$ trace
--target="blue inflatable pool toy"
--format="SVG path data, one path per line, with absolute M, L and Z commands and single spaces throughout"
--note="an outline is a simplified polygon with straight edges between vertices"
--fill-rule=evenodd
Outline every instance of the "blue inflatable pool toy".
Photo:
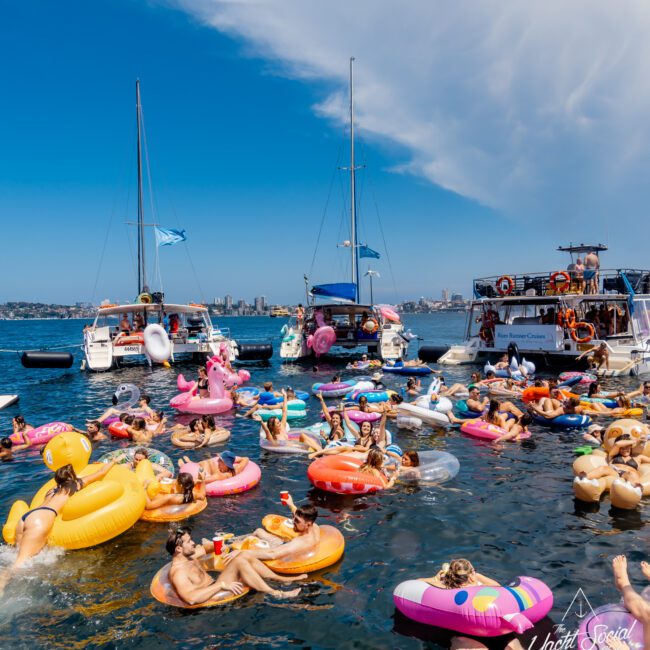
M 588 426 L 592 423 L 592 419 L 589 416 L 573 414 L 571 415 L 563 415 L 550 419 L 539 416 L 534 416 L 534 421 L 545 426 L 556 427 L 570 429 L 583 428 Z

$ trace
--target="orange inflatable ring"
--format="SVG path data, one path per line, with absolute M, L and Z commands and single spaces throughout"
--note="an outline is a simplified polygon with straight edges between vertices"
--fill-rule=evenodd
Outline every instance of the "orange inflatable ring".
M 198 514 L 204 510 L 207 506 L 207 500 L 199 500 L 189 504 L 176 504 L 163 506 L 152 510 L 145 510 L 140 518 L 142 521 L 153 522 L 175 522 Z
M 541 387 L 530 387 L 525 389 L 522 394 L 522 400 L 526 403 L 538 400 L 542 398 L 549 397 L 550 392 L 548 386 L 543 386 Z M 560 393 L 566 400 L 574 397 L 579 397 L 578 395 L 564 389 L 560 389 Z
M 576 324 L 575 315 L 575 311 L 569 307 L 564 314 L 564 324 L 570 329 L 574 328 Z
M 362 327 L 363 331 L 369 334 L 370 334 L 374 333 L 378 331 L 379 327 L 378 323 L 373 319 L 369 319 L 364 323 Z
M 132 335 L 125 335 L 117 337 L 114 342 L 114 346 L 140 345 L 144 345 L 144 337 L 142 333 L 138 334 Z
M 570 286 L 571 279 L 569 274 L 565 271 L 559 271 L 553 273 L 550 277 L 550 287 L 554 292 L 559 293 L 565 293 L 569 290 Z
M 245 586 L 242 593 L 238 595 L 226 590 L 223 590 L 214 595 L 211 599 L 205 602 L 191 605 L 182 600 L 171 583 L 169 575 L 172 564 L 171 562 L 164 566 L 157 572 L 152 581 L 150 587 L 151 595 L 158 601 L 164 604 L 180 608 L 193 609 L 216 606 L 225 604 L 235 600 L 249 593 L 250 589 Z M 201 560 L 207 570 L 213 570 L 214 555 L 210 554 Z
M 359 472 L 359 467 L 364 463 L 360 459 L 347 455 L 342 454 L 321 457 L 315 460 L 309 465 L 307 473 L 309 479 L 315 487 L 330 492 L 341 494 L 368 494 L 383 490 L 385 485 L 380 478 L 372 474 Z
M 496 289 L 498 294 L 502 296 L 509 295 L 511 294 L 514 288 L 514 279 L 510 276 L 501 276 L 496 283 Z
M 329 525 L 320 525 L 320 540 L 317 548 L 307 552 L 292 554 L 281 559 L 264 561 L 267 566 L 278 573 L 293 575 L 313 572 L 333 565 L 342 557 L 345 547 L 344 537 L 338 529 Z M 286 524 L 286 518 L 280 515 L 267 515 L 263 520 L 263 525 L 267 531 L 283 537 L 290 534 L 296 535 L 290 525 Z
M 580 343 L 588 343 L 594 338 L 595 334 L 595 329 L 591 323 L 583 322 L 577 322 L 571 329 L 571 337 L 575 342 Z M 579 329 L 585 329 L 589 331 L 585 336 L 581 337 L 578 336 L 577 331 Z

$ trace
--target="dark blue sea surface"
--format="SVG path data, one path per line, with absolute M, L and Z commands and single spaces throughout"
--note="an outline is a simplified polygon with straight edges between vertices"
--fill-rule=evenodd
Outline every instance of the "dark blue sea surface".
M 0 648 L 83 648 L 234 647 L 391 648 L 446 647 L 446 642 L 395 616 L 392 589 L 406 578 L 431 575 L 449 558 L 466 557 L 482 572 L 504 582 L 520 574 L 542 578 L 554 592 L 555 604 L 550 617 L 558 623 L 580 588 L 594 607 L 618 599 L 611 580 L 610 558 L 624 551 L 634 563 L 647 558 L 650 512 L 646 503 L 634 512 L 613 512 L 608 499 L 592 507 L 576 506 L 571 489 L 573 448 L 581 444 L 581 434 L 535 428 L 531 441 L 495 447 L 465 436 L 457 430 L 393 431 L 402 448 L 445 450 L 457 456 L 462 467 L 457 478 L 441 487 L 398 487 L 376 496 L 344 497 L 315 491 L 306 477 L 307 458 L 265 453 L 258 446 L 258 423 L 229 415 L 217 419 L 233 433 L 227 448 L 258 461 L 264 474 L 257 489 L 231 498 L 210 498 L 208 509 L 190 521 L 197 538 L 222 530 L 244 533 L 257 527 L 265 513 L 280 512 L 279 491 L 289 489 L 297 502 L 312 502 L 319 507 L 320 521 L 342 527 L 347 547 L 341 563 L 309 578 L 295 602 L 279 602 L 259 594 L 249 595 L 226 607 L 183 612 L 157 603 L 148 592 L 151 578 L 169 559 L 164 548 L 166 525 L 138 522 L 130 531 L 100 547 L 72 552 L 48 549 L 21 579 L 10 584 L 0 603 Z M 71 370 L 25 370 L 15 354 L 0 354 L 0 393 L 19 393 L 20 403 L 0 412 L 0 431 L 10 433 L 12 417 L 20 412 L 34 426 L 58 419 L 80 426 L 103 411 L 118 383 L 135 383 L 174 419 L 168 400 L 176 394 L 176 375 L 180 370 L 193 379 L 197 365 L 176 363 L 172 368 L 137 366 L 110 373 L 80 372 L 80 350 Z M 308 390 L 315 381 L 326 381 L 345 365 L 326 361 L 314 372 L 311 364 L 282 364 L 278 358 L 280 318 L 222 319 L 236 337 L 256 339 L 274 338 L 275 355 L 269 365 L 250 365 L 253 386 L 271 379 L 276 386 Z M 82 321 L 0 321 L 2 348 L 33 349 L 81 341 Z M 3 522 L 14 499 L 29 499 L 51 474 L 32 450 L 0 466 L 0 512 Z M 466 314 L 405 315 L 404 322 L 429 343 L 452 343 L 463 338 Z M 447 384 L 468 379 L 473 366 L 445 369 Z M 163 436 L 152 445 L 178 460 L 182 453 Z M 126 443 L 109 440 L 97 445 L 93 458 Z M 637 378 L 606 381 L 605 388 L 638 386 Z M 317 401 L 311 398 L 306 425 L 318 421 Z M 223 446 L 189 453 L 196 460 L 216 454 Z M 4 545 L 0 551 L 0 566 L 8 565 L 14 550 Z M 387 375 L 384 381 L 392 387 L 402 386 L 406 379 Z M 633 579 L 640 587 L 638 564 L 634 568 Z M 576 627 L 576 618 L 564 620 L 568 628 Z

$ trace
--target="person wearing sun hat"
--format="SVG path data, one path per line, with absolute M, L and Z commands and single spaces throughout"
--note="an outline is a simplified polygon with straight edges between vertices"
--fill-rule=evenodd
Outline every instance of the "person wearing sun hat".
M 376 390 L 381 390 L 385 389 L 385 385 L 381 382 L 383 375 L 381 372 L 376 372 L 371 376 L 371 380 L 374 384 Z
M 587 432 L 583 436 L 586 441 L 600 445 L 603 443 L 603 434 L 605 430 L 605 427 L 599 424 L 593 424 L 588 427 Z

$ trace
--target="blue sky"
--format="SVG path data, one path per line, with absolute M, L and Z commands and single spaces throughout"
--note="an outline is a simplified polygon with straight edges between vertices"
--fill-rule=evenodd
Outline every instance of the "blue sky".
M 139 76 L 158 223 L 187 230 L 188 244 L 160 250 L 162 280 L 169 300 L 208 300 L 229 293 L 236 299 L 265 294 L 270 302 L 296 302 L 304 298 L 302 274 L 310 271 L 316 238 L 334 175 L 325 224 L 312 275 L 314 281 L 343 281 L 349 258 L 335 243 L 348 237 L 341 225 L 347 203 L 347 176 L 335 169 L 348 161 L 344 120 L 348 56 L 357 56 L 359 159 L 367 168 L 359 175 L 361 239 L 382 253 L 374 296 L 383 301 L 439 295 L 443 286 L 468 295 L 472 276 L 561 268 L 566 262 L 554 249 L 567 241 L 607 240 L 612 249 L 603 266 L 644 266 L 649 191 L 648 115 L 646 16 L 611 14 L 604 2 L 586 16 L 584 2 L 560 13 L 560 2 L 523 12 L 518 3 L 484 3 L 473 13 L 461 5 L 436 14 L 436 3 L 411 4 L 395 20 L 388 3 L 357 3 L 227 2 L 208 0 L 153 2 L 87 1 L 5 3 L 0 28 L 2 102 L 0 106 L 0 212 L 3 224 L 0 300 L 130 300 L 135 294 L 134 233 L 124 222 L 135 217 L 135 143 L 134 82 Z M 391 264 L 385 252 L 376 212 L 380 215 Z

